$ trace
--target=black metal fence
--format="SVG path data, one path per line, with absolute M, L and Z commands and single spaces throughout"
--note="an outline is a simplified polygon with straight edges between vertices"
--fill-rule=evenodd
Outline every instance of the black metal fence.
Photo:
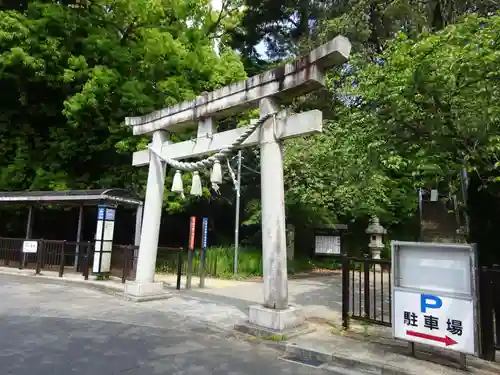
M 114 245 L 112 250 L 111 267 L 111 273 L 116 276 L 121 277 L 123 283 L 127 280 L 135 280 L 135 275 L 139 246 L 123 245 Z M 180 277 L 182 273 L 187 274 L 188 270 L 188 265 L 184 262 L 185 254 L 189 252 L 184 248 L 179 248 L 160 246 L 157 251 L 157 263 L 161 262 L 162 271 L 169 273 L 177 273 L 178 278 L 177 285 L 177 289 L 180 289 Z M 193 271 L 191 268 L 191 274 Z
M 0 266 L 15 267 L 21 269 L 35 269 L 37 274 L 42 270 L 55 271 L 62 277 L 65 272 L 81 272 L 85 279 L 88 279 L 89 266 L 91 262 L 93 251 L 93 244 L 90 242 L 75 242 L 52 240 L 29 240 L 37 242 L 37 249 L 35 253 L 24 253 L 23 250 L 24 239 L 14 238 L 0 238 Z
M 481 339 L 482 357 L 487 360 L 495 361 L 496 350 L 500 350 L 500 266 L 495 266 L 491 267 L 481 267 L 479 276 L 480 282 L 480 292 L 479 296 L 481 329 Z
M 390 327 L 392 324 L 392 286 L 391 261 L 378 259 L 366 258 L 358 258 L 346 256 L 342 256 L 342 316 L 344 328 L 348 328 L 350 319 L 360 320 L 366 322 Z
M 43 239 L 31 240 L 37 242 L 37 250 L 33 253 L 23 253 L 23 245 L 26 239 L 0 237 L 0 266 L 13 267 L 21 269 L 34 269 L 38 275 L 42 270 L 49 271 L 57 271 L 60 278 L 67 272 L 81 273 L 87 281 L 92 268 L 94 253 L 94 242 L 74 242 L 59 240 L 47 240 Z M 216 273 L 216 262 L 208 264 L 208 272 L 206 271 L 205 258 L 202 251 L 193 251 L 182 248 L 160 246 L 158 249 L 157 258 L 164 272 L 177 273 L 177 289 L 180 289 L 181 274 L 186 274 L 189 278 L 194 274 L 200 275 L 200 282 L 203 287 L 205 273 L 210 275 L 212 269 Z M 124 284 L 126 280 L 135 280 L 136 268 L 139 247 L 131 245 L 113 245 L 110 266 L 110 276 L 119 277 Z
M 187 259 L 189 254 L 187 249 L 182 249 L 182 258 L 179 259 L 177 251 L 179 249 L 175 249 L 164 247 L 159 247 L 157 257 L 157 267 L 160 272 L 165 273 L 176 273 L 178 269 L 179 261 L 181 262 L 182 270 L 183 275 L 187 273 L 188 264 Z M 210 249 L 205 250 L 206 254 L 204 255 L 202 249 L 196 249 L 193 251 L 192 262 L 192 270 L 193 274 L 199 274 L 203 271 L 206 276 L 216 277 L 218 274 L 217 265 L 218 263 L 217 252 L 211 253 Z

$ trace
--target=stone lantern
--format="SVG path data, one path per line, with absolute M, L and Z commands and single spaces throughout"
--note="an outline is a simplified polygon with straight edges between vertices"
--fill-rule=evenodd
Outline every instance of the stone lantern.
M 380 224 L 378 217 L 374 216 L 371 221 L 365 232 L 369 235 L 369 246 L 371 253 L 373 259 L 381 259 L 381 252 L 384 247 L 383 237 L 387 232 L 385 228 Z

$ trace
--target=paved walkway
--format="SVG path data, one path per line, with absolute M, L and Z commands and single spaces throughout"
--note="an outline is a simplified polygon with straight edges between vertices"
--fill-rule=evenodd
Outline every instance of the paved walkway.
M 237 323 L 245 321 L 248 313 L 247 309 L 217 301 L 210 301 L 205 298 L 199 298 L 195 296 L 184 297 L 187 291 L 183 290 L 178 292 L 172 287 L 167 287 L 172 290 L 173 296 L 165 300 L 151 301 L 143 305 L 151 310 L 161 312 L 167 312 L 176 314 L 205 323 L 210 323 L 220 328 L 225 329 L 232 328 Z M 40 276 L 35 276 L 34 270 L 21 270 L 13 268 L 0 267 L 0 274 L 15 276 L 19 276 L 40 283 L 49 283 L 66 285 L 69 283 L 79 290 L 83 288 L 93 288 L 104 291 L 107 293 L 123 293 L 124 287 L 120 279 L 115 278 L 105 281 L 100 281 L 92 280 L 92 277 L 85 281 L 81 275 L 73 273 L 66 273 L 63 278 L 59 278 L 57 272 L 43 271 Z M 119 298 L 115 301 L 121 301 Z
M 89 290 L 88 286 L 100 288 L 104 283 L 109 290 L 123 291 L 123 285 L 117 280 L 99 282 L 68 281 L 79 285 L 67 288 L 68 279 L 62 281 L 53 275 L 46 274 L 38 277 L 0 276 L 0 278 L 15 277 L 21 281 L 0 289 L 3 302 L 0 306 L 0 315 L 6 311 L 21 316 L 41 315 L 75 319 L 94 319 L 113 322 L 124 322 L 141 326 L 162 327 L 197 325 L 194 332 L 210 335 L 219 332 L 232 332 L 234 325 L 247 319 L 248 305 L 259 302 L 258 292 L 262 283 L 230 281 L 230 286 L 218 285 L 202 290 L 172 290 L 173 296 L 166 300 L 135 303 Z M 366 369 L 371 373 L 389 373 L 395 375 L 453 375 L 464 374 L 458 370 L 458 356 L 445 351 L 428 350 L 424 347 L 418 347 L 418 359 L 409 356 L 406 344 L 392 339 L 388 329 L 352 324 L 352 330 L 346 333 L 338 329 L 338 325 L 334 321 L 333 325 L 315 324 L 317 328 L 315 332 L 279 344 L 290 358 L 313 359 L 324 368 L 339 374 L 352 374 L 365 373 Z M 292 300 L 298 301 L 302 298 L 332 312 L 335 307 L 335 301 L 316 297 L 311 301 L 310 296 L 326 296 L 334 278 L 330 277 L 295 280 L 290 280 Z M 475 374 L 500 374 L 500 364 L 494 364 L 469 357 L 469 371 Z M 11 302 L 5 303 L 5 295 L 11 297 Z M 318 316 L 310 310 L 310 316 Z M 0 273 L 9 271 L 0 268 Z M 83 306 L 88 303 L 92 308 Z M 302 294 L 308 294 L 308 299 Z
M 304 307 L 304 312 L 308 318 L 319 318 L 325 320 L 338 322 L 341 317 L 341 299 L 342 295 L 341 274 L 335 274 L 328 276 L 316 276 L 308 278 L 290 279 L 288 284 L 289 296 L 289 303 L 293 305 Z M 207 279 L 206 284 L 206 288 L 202 289 L 198 288 L 198 278 L 193 277 L 191 290 L 185 290 L 181 289 L 178 293 L 205 299 L 211 299 L 218 302 L 235 306 L 247 312 L 249 306 L 255 304 L 261 304 L 263 301 L 263 285 L 262 281 L 251 281 L 219 280 Z M 157 279 L 168 282 L 172 285 L 175 285 L 175 278 L 172 274 L 163 276 L 157 276 Z M 186 285 L 183 279 L 182 288 Z
M 262 281 L 250 281 L 224 280 L 205 278 L 205 288 L 199 289 L 199 277 L 193 276 L 192 280 L 192 290 L 185 290 L 185 276 L 182 277 L 181 290 L 175 291 L 176 275 L 156 274 L 156 280 L 165 282 L 167 288 L 178 296 L 190 296 L 193 301 L 200 300 L 228 306 L 242 318 L 246 317 L 250 305 L 262 303 L 263 289 Z M 289 280 L 289 300 L 291 304 L 303 307 L 307 318 L 318 318 L 338 323 L 341 316 L 341 274 L 335 274 L 330 276 L 319 276 Z M 86 282 L 80 274 L 68 272 L 64 274 L 63 280 L 78 283 L 84 282 L 94 288 L 113 290 L 117 292 L 123 292 L 124 286 L 117 277 L 106 281 L 97 281 L 91 276 Z M 21 270 L 14 268 L 0 267 L 0 272 L 16 275 L 34 276 L 35 272 L 30 269 Z M 49 271 L 43 271 L 40 277 L 55 280 L 60 280 L 57 272 Z
M 195 375 L 252 375 L 256 374 L 297 375 L 325 375 L 328 370 L 324 367 L 313 368 L 281 359 L 283 351 L 264 345 L 255 345 L 174 312 L 170 308 L 172 303 L 189 308 L 181 298 L 164 301 L 162 310 L 151 308 L 148 303 L 133 303 L 80 286 L 61 285 L 48 278 L 23 277 L 11 275 L 0 275 L 0 329 L 2 336 L 0 343 L 0 366 L 2 374 L 19 375 L 64 375 L 68 374 L 83 375 L 154 375 L 158 374 Z

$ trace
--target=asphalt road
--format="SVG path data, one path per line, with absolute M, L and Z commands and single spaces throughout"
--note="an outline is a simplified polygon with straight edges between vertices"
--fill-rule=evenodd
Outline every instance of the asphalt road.
M 176 314 L 149 308 L 147 303 L 137 304 L 82 287 L 56 284 L 34 278 L 0 275 L 0 368 L 2 374 L 21 375 L 61 375 L 80 374 L 99 375 L 124 374 L 128 375 L 171 374 L 271 375 L 278 374 L 333 374 L 322 368 L 316 368 L 282 360 L 277 351 L 265 345 L 251 344 L 205 324 Z

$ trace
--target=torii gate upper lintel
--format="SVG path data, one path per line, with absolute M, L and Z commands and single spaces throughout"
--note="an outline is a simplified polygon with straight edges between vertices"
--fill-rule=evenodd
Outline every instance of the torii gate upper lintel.
M 212 117 L 216 120 L 250 108 L 256 108 L 263 97 L 273 96 L 282 103 L 288 102 L 298 96 L 317 90 L 325 85 L 325 71 L 335 65 L 339 65 L 345 62 L 349 56 L 351 48 L 350 42 L 344 36 L 339 36 L 331 41 L 317 48 L 308 54 L 284 65 L 267 71 L 252 77 L 244 81 L 237 82 L 198 97 L 146 115 L 125 118 L 126 125 L 131 126 L 134 135 L 138 135 L 152 132 L 161 129 L 171 132 L 183 131 L 190 128 L 196 127 L 199 119 Z
M 313 91 L 325 85 L 325 71 L 335 65 L 344 63 L 350 55 L 351 43 L 343 36 L 339 36 L 331 41 L 317 48 L 307 55 L 285 65 L 268 71 L 241 82 L 235 83 L 185 102 L 142 116 L 126 118 L 126 124 L 131 126 L 135 135 L 153 133 L 153 141 L 149 149 L 135 152 L 133 156 L 133 166 L 149 165 L 141 238 L 137 264 L 136 281 L 126 283 L 125 290 L 127 294 L 139 297 L 163 293 L 162 283 L 154 283 L 155 266 L 165 179 L 166 164 L 183 164 L 175 160 L 217 152 L 222 155 L 228 147 L 239 148 L 260 144 L 261 163 L 262 237 L 264 285 L 264 306 L 251 306 L 249 313 L 249 323 L 277 331 L 296 326 L 303 322 L 303 317 L 296 309 L 288 306 L 288 294 L 284 197 L 283 164 L 281 141 L 287 138 L 322 132 L 322 113 L 316 110 L 285 117 L 276 116 L 281 103 L 286 103 L 303 94 Z M 219 133 L 215 129 L 215 120 L 258 106 L 260 111 L 260 123 Z M 170 143 L 167 132 L 183 131 L 196 126 L 198 130 L 196 139 L 177 143 Z

